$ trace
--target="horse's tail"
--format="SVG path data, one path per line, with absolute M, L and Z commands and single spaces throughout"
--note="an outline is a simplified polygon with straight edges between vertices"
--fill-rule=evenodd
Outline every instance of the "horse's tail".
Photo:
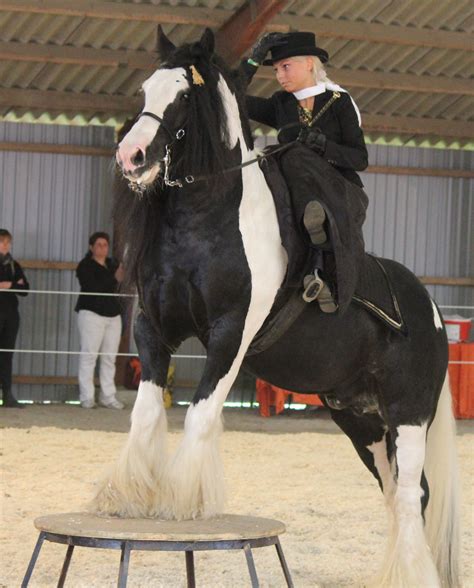
M 425 526 L 426 536 L 443 586 L 451 588 L 460 586 L 459 567 L 460 528 L 459 524 L 460 510 L 459 482 L 456 443 L 456 430 L 452 407 L 452 401 L 448 375 L 447 373 L 439 399 L 435 417 L 428 432 L 426 449 L 425 470 L 430 492 L 429 501 L 425 514 Z

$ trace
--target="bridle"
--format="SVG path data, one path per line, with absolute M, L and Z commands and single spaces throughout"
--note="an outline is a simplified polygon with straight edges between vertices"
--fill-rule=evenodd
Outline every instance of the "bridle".
M 170 128 L 163 118 L 151 112 L 147 111 L 142 111 L 136 118 L 136 123 L 142 116 L 147 116 L 155 120 L 161 124 L 166 131 L 172 140 L 176 137 L 178 139 L 184 136 L 184 129 L 181 129 L 176 133 L 172 130 Z M 178 136 L 179 133 L 182 136 Z
M 164 170 L 163 181 L 166 186 L 182 188 L 185 184 L 192 184 L 196 182 L 207 180 L 217 175 L 221 175 L 240 170 L 247 166 L 261 161 L 266 159 L 267 155 L 262 155 L 258 156 L 253 159 L 232 167 L 223 170 L 215 174 L 211 174 L 199 176 L 187 175 L 182 179 L 178 179 L 171 180 L 169 175 L 172 160 L 171 155 L 171 148 L 175 142 L 181 140 L 185 135 L 185 129 L 181 128 L 176 131 L 172 130 L 162 117 L 148 111 L 143 111 L 137 117 L 137 121 L 144 116 L 150 117 L 160 123 L 170 137 L 171 141 L 165 145 L 165 155 L 163 161 L 165 168 Z M 340 97 L 340 92 L 333 92 L 333 96 L 328 102 L 315 116 L 311 122 L 311 127 L 331 105 L 336 100 Z M 296 140 L 286 143 L 278 148 L 271 150 L 271 156 L 286 149 L 298 141 Z M 132 182 L 129 182 L 130 189 L 143 196 L 144 188 Z
M 199 176 L 187 175 L 182 179 L 177 179 L 171 180 L 169 176 L 171 161 L 171 148 L 173 144 L 181 139 L 185 136 L 185 129 L 181 128 L 177 131 L 172 131 L 162 118 L 152 112 L 144 111 L 137 116 L 137 121 L 144 116 L 152 118 L 161 124 L 170 137 L 171 141 L 165 145 L 165 155 L 162 161 L 165 165 L 163 181 L 166 186 L 182 188 L 186 184 L 192 184 L 196 182 L 207 180 L 217 175 L 221 175 L 239 170 L 249 165 L 266 159 L 267 155 L 260 155 L 251 160 L 242 163 L 223 170 L 217 174 L 211 174 Z M 133 191 L 143 194 L 144 189 L 132 182 L 128 183 Z M 272 155 L 289 147 L 293 142 L 284 145 L 271 151 Z
M 176 131 L 172 130 L 162 117 L 148 111 L 142 111 L 137 118 L 137 122 L 141 117 L 146 116 L 158 121 L 168 134 L 172 142 L 165 144 L 165 155 L 163 159 L 163 162 L 165 166 L 163 180 L 165 185 L 173 187 L 175 186 L 179 187 L 183 187 L 183 184 L 181 180 L 170 180 L 169 175 L 169 169 L 171 165 L 171 148 L 174 143 L 182 139 L 185 135 L 185 129 L 181 128 Z M 185 177 L 185 181 L 188 183 L 194 182 L 194 177 L 190 175 Z

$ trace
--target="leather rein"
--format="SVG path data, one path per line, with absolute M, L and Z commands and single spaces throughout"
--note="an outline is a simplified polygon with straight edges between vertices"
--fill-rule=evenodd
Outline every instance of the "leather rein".
M 223 170 L 215 174 L 202 175 L 200 176 L 187 175 L 182 179 L 170 179 L 170 169 L 172 160 L 171 155 L 171 148 L 175 142 L 181 140 L 185 135 L 185 129 L 181 128 L 177 131 L 173 131 L 163 119 L 163 118 L 149 111 L 143 111 L 137 116 L 137 121 L 142 117 L 146 116 L 151 118 L 160 123 L 168 134 L 172 142 L 165 144 L 165 155 L 163 161 L 165 168 L 164 170 L 163 181 L 166 186 L 182 188 L 184 185 L 207 180 L 217 175 L 222 175 L 240 170 L 248 166 L 266 159 L 268 155 L 260 155 L 250 160 Z M 316 122 L 340 95 L 339 92 L 333 92 L 333 96 L 319 112 L 314 117 L 309 126 L 313 126 Z M 284 150 L 298 141 L 298 138 L 271 151 L 271 155 Z M 144 189 L 131 181 L 129 184 L 133 191 L 143 195 Z
M 221 175 L 237 171 L 247 166 L 265 159 L 265 155 L 258 156 L 250 160 L 223 170 L 217 174 L 196 176 L 192 175 L 187 175 L 182 179 L 177 179 L 171 180 L 169 174 L 171 163 L 171 148 L 174 143 L 185 136 L 185 129 L 181 128 L 177 132 L 173 132 L 164 122 L 162 118 L 152 112 L 144 111 L 137 117 L 137 120 L 145 115 L 161 123 L 171 139 L 171 142 L 165 145 L 165 155 L 162 161 L 165 166 L 163 180 L 165 185 L 171 187 L 177 187 L 181 188 L 186 184 L 192 184 L 196 182 L 208 180 L 216 175 Z M 292 143 L 288 143 L 271 152 L 272 154 L 287 148 Z M 133 190 L 143 194 L 143 189 L 131 182 Z

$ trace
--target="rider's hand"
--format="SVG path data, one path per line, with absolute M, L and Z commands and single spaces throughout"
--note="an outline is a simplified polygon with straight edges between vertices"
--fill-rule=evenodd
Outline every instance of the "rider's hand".
M 272 47 L 287 44 L 286 35 L 283 33 L 279 33 L 275 32 L 273 33 L 268 33 L 264 35 L 255 43 L 251 49 L 250 56 L 250 60 L 258 65 L 260 65 L 264 60 L 268 52 Z
M 326 137 L 319 128 L 303 127 L 300 132 L 298 136 L 297 140 L 301 142 L 317 153 L 323 155 L 326 149 Z

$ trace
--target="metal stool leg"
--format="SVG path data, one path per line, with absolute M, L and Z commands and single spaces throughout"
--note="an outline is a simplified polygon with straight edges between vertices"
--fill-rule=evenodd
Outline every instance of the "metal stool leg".
M 121 553 L 121 557 L 120 564 L 118 581 L 117 586 L 119 588 L 125 588 L 127 584 L 128 572 L 131 548 L 130 543 L 126 541 L 122 544 Z
M 57 588 L 63 588 L 68 570 L 69 569 L 69 565 L 71 560 L 74 548 L 74 545 L 68 545 L 68 546 L 65 558 L 63 564 L 60 576 L 58 583 Z
M 187 584 L 187 588 L 195 588 L 196 585 L 195 580 L 194 556 L 193 551 L 185 551 L 186 564 Z
M 288 566 L 287 565 L 283 552 L 279 539 L 277 538 L 275 545 L 280 562 L 285 578 L 288 588 L 294 588 L 294 587 Z
M 45 538 L 45 532 L 40 532 L 37 542 L 34 549 L 27 569 L 23 580 L 20 588 L 26 588 L 29 582 L 43 543 Z
M 252 552 L 249 544 L 247 542 L 243 548 L 246 557 L 252 584 L 252 588 L 259 588 L 259 583 L 254 562 Z

